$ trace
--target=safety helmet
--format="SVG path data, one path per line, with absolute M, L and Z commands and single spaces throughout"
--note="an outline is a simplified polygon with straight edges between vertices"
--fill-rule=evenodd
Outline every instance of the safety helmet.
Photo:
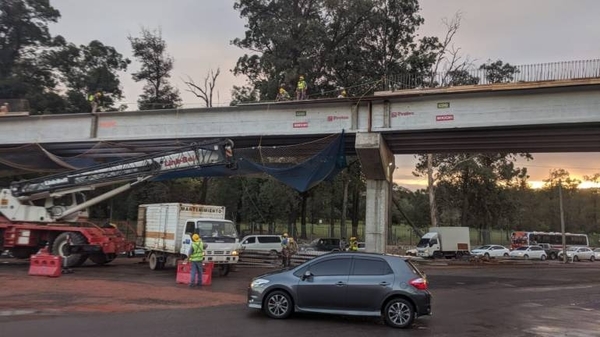
M 288 234 L 287 233 L 283 233 L 283 237 L 288 237 Z
M 199 241 L 200 237 L 198 234 L 193 234 L 192 239 L 195 243 L 196 242 Z
M 356 237 L 351 237 L 350 239 L 351 241 L 355 241 L 356 239 Z
M 342 90 L 341 94 L 345 96 L 347 94 L 345 90 Z
M 304 76 L 302 75 L 300 75 L 299 78 L 300 80 L 304 80 Z
M 294 239 L 293 238 L 289 238 L 289 242 L 292 243 L 294 242 Z
M 283 87 L 279 89 L 279 93 L 283 94 L 285 91 L 285 90 Z

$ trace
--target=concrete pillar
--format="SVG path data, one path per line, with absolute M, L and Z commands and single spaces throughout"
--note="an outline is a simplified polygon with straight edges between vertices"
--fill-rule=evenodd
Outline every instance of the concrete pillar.
M 394 157 L 381 135 L 377 133 L 357 133 L 355 147 L 360 160 L 364 174 L 366 178 L 366 206 L 365 237 L 366 251 L 370 252 L 385 253 L 387 241 L 387 230 L 391 220 L 391 196 L 392 178 L 395 167 Z

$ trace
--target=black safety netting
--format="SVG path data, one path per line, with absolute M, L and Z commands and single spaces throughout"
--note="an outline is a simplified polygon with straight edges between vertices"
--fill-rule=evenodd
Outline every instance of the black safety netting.
M 322 181 L 331 179 L 346 167 L 344 133 L 329 136 L 313 141 L 295 145 L 283 146 L 259 146 L 234 150 L 235 164 L 233 169 L 222 166 L 211 166 L 167 173 L 156 177 L 153 181 L 158 181 L 186 177 L 227 176 L 241 176 L 261 174 L 267 174 L 301 192 L 308 190 Z M 171 141 L 156 143 L 99 142 L 86 148 L 78 149 L 78 154 L 73 156 L 55 155 L 38 144 L 30 144 L 17 147 L 0 149 L 0 176 L 11 176 L 30 173 L 51 173 L 62 172 L 89 167 L 96 165 L 155 152 L 176 149 L 190 143 Z

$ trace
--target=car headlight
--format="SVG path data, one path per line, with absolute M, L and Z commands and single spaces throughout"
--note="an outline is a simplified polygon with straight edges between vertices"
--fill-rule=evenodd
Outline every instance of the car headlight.
M 234 249 L 231 253 L 231 255 L 236 256 L 238 255 L 238 252 L 235 250 Z
M 250 287 L 253 288 L 258 288 L 263 287 L 271 281 L 264 279 L 260 278 L 252 281 Z

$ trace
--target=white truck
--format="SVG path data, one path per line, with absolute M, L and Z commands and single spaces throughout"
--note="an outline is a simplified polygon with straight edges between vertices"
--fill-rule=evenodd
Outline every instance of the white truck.
M 238 254 L 241 248 L 238 234 L 233 222 L 225 219 L 225 207 L 219 206 L 179 203 L 161 203 L 157 204 L 143 204 L 138 207 L 138 215 L 137 229 L 139 241 L 137 245 L 145 249 L 150 269 L 155 270 L 175 266 L 178 260 L 186 258 L 191 244 L 191 236 L 198 233 L 207 245 L 205 252 L 205 262 L 213 262 L 219 269 L 219 274 L 225 276 L 229 273 L 231 265 L 238 263 Z
M 455 257 L 460 258 L 464 255 L 470 254 L 470 236 L 468 227 L 431 227 L 428 233 L 424 234 L 417 246 L 417 256 L 422 257 L 431 258 Z

